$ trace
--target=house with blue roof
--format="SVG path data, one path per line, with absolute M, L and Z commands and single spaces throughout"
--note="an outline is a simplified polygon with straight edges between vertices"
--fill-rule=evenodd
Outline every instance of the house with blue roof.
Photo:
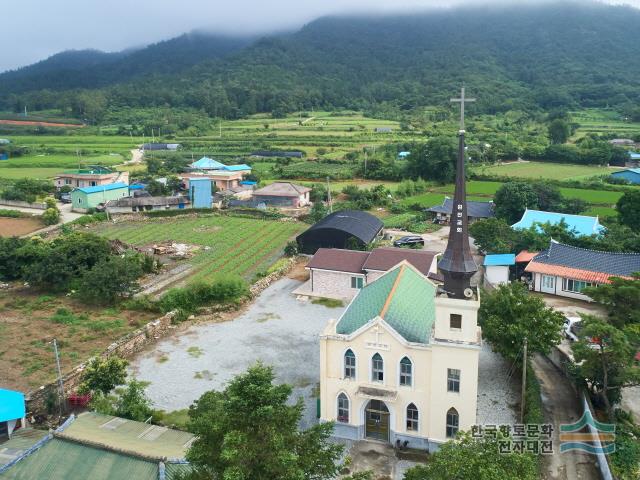
M 483 264 L 485 271 L 485 280 L 492 285 L 504 284 L 509 282 L 510 274 L 510 270 L 515 264 L 515 254 L 489 254 L 485 256 Z
M 190 166 L 191 169 L 202 170 L 221 170 L 225 168 L 224 164 L 208 157 L 205 156 L 200 159 L 192 163 Z
M 612 178 L 623 179 L 630 183 L 635 184 L 640 184 L 640 168 L 630 168 L 614 172 L 611 175 Z M 637 161 L 640 161 L 640 154 L 634 154 L 637 155 Z M 633 160 L 633 153 L 632 158 Z
M 86 212 L 97 207 L 102 204 L 106 204 L 109 200 L 117 200 L 126 197 L 130 195 L 128 184 L 121 182 L 115 183 L 88 187 L 76 188 L 71 192 L 72 206 L 72 210 L 76 212 Z
M 4 389 L 0 389 L 0 441 L 5 437 L 10 437 L 15 430 L 26 426 L 26 411 L 24 394 L 16 391 Z
M 511 226 L 515 229 L 528 229 L 535 225 L 540 225 L 548 223 L 552 225 L 557 225 L 564 221 L 570 231 L 575 231 L 576 235 L 583 236 L 598 235 L 604 233 L 605 227 L 600 224 L 597 217 L 570 214 L 526 209 L 520 221 Z
M 476 422 L 479 353 L 481 338 L 477 320 L 479 297 L 474 291 L 469 299 L 453 299 L 443 292 L 412 264 L 404 259 L 373 282 L 362 285 L 358 293 L 338 320 L 330 320 L 320 337 L 320 417 L 322 422 L 335 421 L 334 433 L 335 437 L 353 440 L 370 439 L 395 445 L 399 443 L 411 448 L 433 451 L 441 444 L 454 437 L 459 429 L 467 430 Z

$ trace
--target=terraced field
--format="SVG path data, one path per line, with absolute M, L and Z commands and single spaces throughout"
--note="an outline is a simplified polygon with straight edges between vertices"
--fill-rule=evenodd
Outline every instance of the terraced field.
M 549 163 L 531 161 L 529 162 L 517 162 L 481 167 L 475 169 L 476 173 L 487 175 L 492 175 L 533 179 L 575 180 L 585 179 L 590 177 L 606 175 L 620 169 L 599 166 Z
M 265 270 L 280 256 L 287 241 L 308 227 L 301 223 L 219 216 L 202 216 L 194 218 L 158 218 L 143 222 L 128 222 L 116 224 L 101 224 L 93 228 L 95 232 L 110 239 L 118 239 L 124 242 L 142 246 L 169 240 L 201 247 L 194 256 L 187 261 L 195 268 L 190 280 L 210 280 L 219 274 L 238 274 L 250 280 L 256 272 Z

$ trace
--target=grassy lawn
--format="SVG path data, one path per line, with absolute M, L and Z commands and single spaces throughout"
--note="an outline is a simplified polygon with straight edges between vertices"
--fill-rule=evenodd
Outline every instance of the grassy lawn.
M 57 339 L 63 373 L 67 372 L 79 363 L 100 352 L 119 337 L 140 327 L 156 315 L 150 313 L 122 311 L 114 308 L 102 309 L 77 304 L 67 297 L 39 295 L 29 290 L 12 289 L 0 292 L 0 336 L 3 340 L 0 350 L 0 369 L 3 373 L 2 386 L 22 391 L 28 391 L 53 380 L 55 376 L 55 361 L 51 341 Z
M 287 241 L 303 231 L 308 226 L 302 223 L 219 216 L 201 216 L 194 218 L 158 218 L 143 222 L 127 222 L 115 224 L 100 224 L 94 227 L 95 232 L 110 239 L 119 239 L 125 242 L 140 246 L 153 244 L 161 241 L 172 240 L 202 247 L 193 257 L 187 260 L 195 270 L 189 279 L 207 281 L 221 274 L 238 274 L 250 280 L 256 272 L 266 270 L 280 256 Z
M 569 198 L 579 198 L 591 205 L 614 205 L 620 197 L 624 194 L 623 192 L 582 189 L 560 187 L 560 190 L 563 195 Z
M 609 174 L 620 168 L 613 168 L 597 166 L 566 164 L 560 164 L 530 161 L 479 167 L 475 168 L 474 171 L 479 174 L 493 175 L 534 179 L 575 180 Z

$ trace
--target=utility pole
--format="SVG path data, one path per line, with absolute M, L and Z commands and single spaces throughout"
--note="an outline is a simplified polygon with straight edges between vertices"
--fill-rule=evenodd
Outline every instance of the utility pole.
M 528 342 L 525 336 L 523 347 L 523 366 L 522 377 L 521 400 L 521 416 L 520 414 L 521 423 L 524 423 L 525 402 L 526 390 L 527 366 L 527 350 Z
M 64 390 L 61 370 L 56 338 L 53 339 L 53 344 L 56 363 L 58 377 L 59 399 L 59 415 L 62 416 L 63 414 Z
M 366 178 L 367 170 L 367 151 L 365 146 L 364 153 L 364 178 Z
M 329 213 L 332 213 L 332 204 L 330 186 L 330 178 L 331 177 L 327 176 L 327 196 L 329 209 Z

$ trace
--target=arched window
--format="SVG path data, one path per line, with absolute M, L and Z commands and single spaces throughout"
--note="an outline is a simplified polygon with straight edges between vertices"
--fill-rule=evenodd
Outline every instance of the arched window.
M 418 431 L 419 427 L 419 413 L 417 408 L 412 402 L 407 406 L 406 415 L 406 427 L 407 431 Z
M 382 358 L 380 354 L 376 353 L 372 358 L 372 381 L 377 382 L 384 382 L 384 363 Z
M 454 438 L 458 432 L 459 426 L 459 416 L 457 411 L 454 407 L 448 410 L 446 417 L 446 434 L 447 438 Z
M 349 423 L 349 398 L 343 393 L 339 393 L 337 401 L 337 421 L 343 423 Z
M 344 355 L 344 379 L 355 379 L 356 375 L 356 359 L 355 355 L 351 349 L 348 349 Z
M 399 381 L 400 385 L 405 386 L 412 386 L 412 362 L 408 357 L 404 357 L 400 362 L 400 374 Z

